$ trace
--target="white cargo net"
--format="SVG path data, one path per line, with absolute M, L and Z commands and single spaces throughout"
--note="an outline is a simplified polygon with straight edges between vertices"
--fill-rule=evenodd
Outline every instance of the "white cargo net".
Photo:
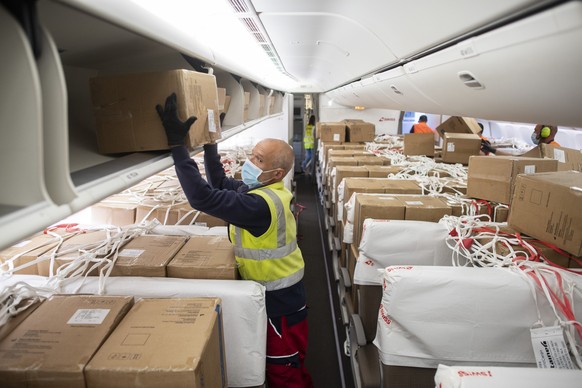
M 579 261 L 570 255 L 548 244 L 532 239 L 523 238 L 518 232 L 509 232 L 504 230 L 508 224 L 490 222 L 488 216 L 464 216 L 458 217 L 446 216 L 441 219 L 440 223 L 446 225 L 449 232 L 446 242 L 453 252 L 452 265 L 457 266 L 494 267 L 507 267 L 527 280 L 538 311 L 538 322 L 533 323 L 532 327 L 545 327 L 541 317 L 535 289 L 540 289 L 552 308 L 555 315 L 556 325 L 563 329 L 570 352 L 578 367 L 582 369 L 582 360 L 580 356 L 582 345 L 582 324 L 575 317 L 573 300 L 582 298 L 582 290 L 576 288 L 574 283 L 563 275 L 567 272 L 582 275 L 582 269 L 564 268 L 554 263 L 544 255 L 543 250 L 539 248 L 541 244 L 562 254 L 572 260 Z
M 60 292 L 64 285 L 75 282 L 80 278 L 75 294 L 89 275 L 96 270 L 99 274 L 99 294 L 104 294 L 106 282 L 117 260 L 120 249 L 124 244 L 136 237 L 146 234 L 160 223 L 156 220 L 138 225 L 131 225 L 121 228 L 108 225 L 103 226 L 70 224 L 57 225 L 46 230 L 46 234 L 53 237 L 52 241 L 48 238 L 44 245 L 53 247 L 46 253 L 22 265 L 15 265 L 20 257 L 29 251 L 25 251 L 7 259 L 2 265 L 2 272 L 0 279 L 9 278 L 13 274 L 32 266 L 36 266 L 43 261 L 49 261 L 49 276 L 44 287 L 34 287 L 21 283 L 3 289 L 0 295 L 0 326 L 11 316 L 15 315 L 34 302 L 50 295 Z M 99 241 L 62 249 L 64 240 L 77 235 L 97 231 L 104 231 L 105 238 Z M 58 257 L 63 255 L 69 255 L 74 257 L 55 269 Z M 25 306 L 20 305 L 26 299 L 31 299 Z

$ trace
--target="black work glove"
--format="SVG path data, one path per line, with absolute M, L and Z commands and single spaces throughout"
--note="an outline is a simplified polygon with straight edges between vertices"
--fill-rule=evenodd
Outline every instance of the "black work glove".
M 487 155 L 490 153 L 496 154 L 496 149 L 493 147 L 492 147 L 490 142 L 488 141 L 482 140 L 481 143 L 481 151 Z
M 189 117 L 186 121 L 182 122 L 178 117 L 177 112 L 177 98 L 175 93 L 170 94 L 167 98 L 163 109 L 160 104 L 156 105 L 156 109 L 161 119 L 166 134 L 169 147 L 183 145 L 185 144 L 185 138 L 191 126 L 198 118 L 194 116 Z

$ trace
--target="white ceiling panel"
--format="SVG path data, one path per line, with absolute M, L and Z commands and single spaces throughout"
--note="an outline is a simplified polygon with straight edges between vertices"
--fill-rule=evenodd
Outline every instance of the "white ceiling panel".
M 536 0 L 498 0 L 478 1 L 456 0 L 408 0 L 404 1 L 386 0 L 250 0 L 256 11 L 286 70 L 300 81 L 302 85 L 315 91 L 327 90 L 349 82 L 410 57 L 500 19 L 540 1 Z M 331 68 L 329 62 L 335 63 Z

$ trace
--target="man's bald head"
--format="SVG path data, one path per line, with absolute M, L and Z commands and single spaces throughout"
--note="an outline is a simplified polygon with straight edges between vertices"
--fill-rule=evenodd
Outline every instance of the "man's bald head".
M 294 152 L 291 146 L 283 140 L 271 138 L 267 138 L 258 142 L 253 149 L 253 154 L 256 156 L 261 156 L 263 159 L 264 165 L 261 169 L 265 170 L 282 169 L 284 172 L 280 180 L 290 171 L 292 170 L 294 162 Z

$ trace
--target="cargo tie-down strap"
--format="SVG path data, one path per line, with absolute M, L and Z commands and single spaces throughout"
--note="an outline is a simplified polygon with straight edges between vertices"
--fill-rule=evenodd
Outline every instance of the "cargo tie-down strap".
M 455 266 L 496 267 L 507 267 L 521 275 L 528 281 L 538 313 L 538 322 L 532 323 L 532 343 L 535 342 L 534 331 L 545 328 L 549 332 L 558 330 L 558 337 L 565 336 L 565 344 L 579 368 L 582 368 L 582 362 L 579 349 L 582 343 L 582 324 L 575 318 L 573 301 L 582 297 L 582 290 L 578 289 L 565 273 L 572 273 L 578 276 L 582 275 L 582 269 L 565 268 L 551 261 L 539 247 L 543 245 L 568 258 L 581 264 L 578 259 L 547 243 L 543 243 L 538 240 L 524 238 L 517 232 L 507 231 L 507 224 L 490 222 L 488 216 L 463 216 L 459 217 L 445 216 L 440 222 L 448 227 L 447 245 L 454 251 L 452 259 Z M 555 325 L 549 327 L 542 321 L 535 288 L 542 291 L 553 311 L 556 319 Z M 568 356 L 564 367 L 572 367 Z

